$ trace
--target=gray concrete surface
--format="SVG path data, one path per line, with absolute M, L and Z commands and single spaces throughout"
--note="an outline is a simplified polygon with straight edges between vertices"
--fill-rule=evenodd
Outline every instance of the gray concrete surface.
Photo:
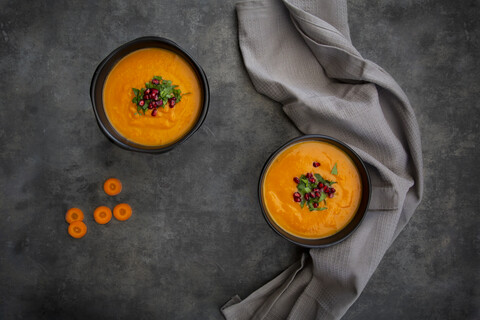
M 255 92 L 244 69 L 237 42 L 234 1 L 215 0 L 203 1 L 186 0 L 145 2 L 109 1 L 0 1 L 0 102 L 2 106 L 0 120 L 0 319 L 222 319 L 217 308 L 237 292 L 243 298 L 296 260 L 302 251 L 277 236 L 264 222 L 257 203 L 256 186 L 261 167 L 272 150 L 299 134 L 278 105 Z M 423 134 L 426 191 L 423 203 L 385 257 L 363 294 L 343 319 L 479 319 L 479 277 L 480 263 L 478 142 L 480 137 L 479 1 L 349 1 L 352 40 L 362 54 L 380 65 L 395 77 L 411 99 Z M 126 41 L 145 35 L 157 35 L 173 39 L 197 58 L 209 77 L 212 95 L 210 112 L 204 125 L 187 143 L 166 155 L 150 155 L 127 152 L 108 142 L 96 125 L 89 99 L 90 79 L 98 63 L 112 50 Z M 128 201 L 134 209 L 134 217 L 126 223 L 114 221 L 104 226 L 94 224 L 91 213 L 97 205 L 113 205 L 119 201 Z M 80 206 L 87 214 L 88 235 L 80 241 L 67 236 L 63 213 L 71 206 Z M 122 179 L 125 191 L 116 199 L 108 198 L 101 189 L 102 181 L 112 176 Z

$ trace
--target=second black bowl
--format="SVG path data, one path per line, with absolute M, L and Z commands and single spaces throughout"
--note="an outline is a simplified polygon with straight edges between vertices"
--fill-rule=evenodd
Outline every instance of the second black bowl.
M 284 238 L 299 246 L 311 248 L 327 247 L 338 243 L 344 240 L 353 233 L 355 229 L 359 226 L 366 212 L 369 203 L 371 190 L 370 180 L 368 172 L 362 160 L 349 146 L 342 142 L 329 136 L 319 135 L 306 135 L 292 139 L 275 151 L 268 159 L 263 168 L 259 179 L 258 192 L 259 200 L 263 215 L 266 221 L 274 231 Z M 298 237 L 286 231 L 279 226 L 270 215 L 263 200 L 263 183 L 267 172 L 271 164 L 282 151 L 293 145 L 305 141 L 317 141 L 326 142 L 337 147 L 349 156 L 354 163 L 359 173 L 362 186 L 362 194 L 359 206 L 352 220 L 342 229 L 330 236 L 316 239 Z

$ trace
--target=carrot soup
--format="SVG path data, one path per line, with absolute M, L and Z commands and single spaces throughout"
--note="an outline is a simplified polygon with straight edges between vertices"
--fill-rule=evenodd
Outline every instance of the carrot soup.
M 360 175 L 354 163 L 348 155 L 332 144 L 320 141 L 307 141 L 297 143 L 288 147 L 276 156 L 269 166 L 262 183 L 262 197 L 267 212 L 275 223 L 281 228 L 292 235 L 303 238 L 316 239 L 328 237 L 342 230 L 354 217 L 360 204 L 362 196 L 362 187 Z
M 117 132 L 125 138 L 137 144 L 149 146 L 159 146 L 171 144 L 185 136 L 195 124 L 201 112 L 201 103 L 202 99 L 200 83 L 192 66 L 185 60 L 174 52 L 165 49 L 155 48 L 147 48 L 135 51 L 122 58 L 111 70 L 105 82 L 103 92 L 103 103 L 106 114 L 110 122 Z

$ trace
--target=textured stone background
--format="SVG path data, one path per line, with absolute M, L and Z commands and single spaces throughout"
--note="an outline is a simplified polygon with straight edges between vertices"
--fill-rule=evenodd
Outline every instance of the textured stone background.
M 234 0 L 127 2 L 122 1 L 75 2 L 45 1 L 0 1 L 0 102 L 2 106 L 0 118 L 0 319 L 222 319 L 217 308 L 237 292 L 243 298 L 295 261 L 302 251 L 277 236 L 264 222 L 257 203 L 256 186 L 262 164 L 274 149 L 299 134 L 278 105 L 255 92 L 244 69 L 237 42 Z M 344 319 L 474 319 L 480 317 L 480 262 L 478 141 L 480 137 L 479 1 L 362 1 L 349 1 L 352 40 L 362 54 L 389 71 L 409 95 L 423 134 L 426 191 L 423 203 L 385 257 L 368 286 Z M 170 38 L 188 50 L 204 68 L 211 83 L 211 108 L 205 124 L 189 141 L 166 155 L 146 155 L 124 151 L 107 141 L 96 125 L 89 99 L 90 79 L 98 63 L 120 44 L 146 34 Z M 95 224 L 90 214 L 97 205 L 112 205 L 127 200 L 135 210 L 133 218 L 125 223 L 114 221 L 103 227 Z M 80 241 L 68 237 L 63 213 L 71 206 L 80 206 L 87 214 L 88 235 Z M 107 198 L 101 187 L 104 180 L 112 175 L 124 181 L 124 192 L 116 198 Z

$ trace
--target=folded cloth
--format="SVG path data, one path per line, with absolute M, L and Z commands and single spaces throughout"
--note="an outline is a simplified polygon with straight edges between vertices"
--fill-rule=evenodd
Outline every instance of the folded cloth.
M 352 45 L 349 34 L 346 0 L 267 0 L 237 3 L 240 48 L 246 68 L 257 91 L 281 103 L 285 112 L 302 132 L 312 134 L 325 134 L 342 140 L 354 149 L 366 163 L 372 182 L 372 195 L 369 208 L 360 227 L 344 242 L 325 249 L 312 249 L 298 262 L 242 301 L 237 295 L 220 309 L 226 319 L 340 319 L 361 293 L 386 251 L 406 224 L 421 200 L 423 189 L 423 174 L 420 135 L 417 122 L 406 95 L 390 75 L 374 63 L 362 57 Z

